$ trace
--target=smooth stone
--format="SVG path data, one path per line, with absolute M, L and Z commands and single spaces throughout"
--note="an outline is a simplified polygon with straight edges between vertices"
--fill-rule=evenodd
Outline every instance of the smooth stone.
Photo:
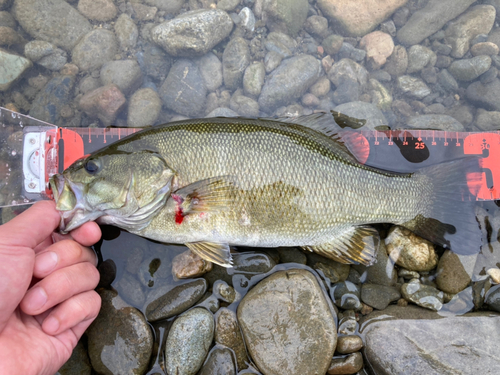
M 439 84 L 440 84 L 442 88 L 449 92 L 454 92 L 458 90 L 458 83 L 455 79 L 449 72 L 447 69 L 443 69 L 438 73 L 437 80 Z
M 142 374 L 148 369 L 149 361 L 153 348 L 153 334 L 142 313 L 124 302 L 115 291 L 109 290 L 100 291 L 102 303 L 99 315 L 87 330 L 89 356 L 94 370 L 101 374 L 107 375 L 120 374 Z
M 175 277 L 181 279 L 188 278 L 192 278 L 200 276 L 212 270 L 213 266 L 213 263 L 206 261 L 193 252 L 189 250 L 175 256 L 172 262 L 172 272 Z
M 456 60 L 452 63 L 448 69 L 450 73 L 458 80 L 467 82 L 472 81 L 477 78 L 484 73 L 487 72 L 491 65 L 491 57 L 483 55 L 468 59 Z
M 218 57 L 210 51 L 197 60 L 197 64 L 200 71 L 200 73 L 204 80 L 206 88 L 210 93 L 216 90 L 223 84 L 222 64 Z
M 233 287 L 228 285 L 225 281 L 219 280 L 214 283 L 212 288 L 214 296 L 216 296 L 220 301 L 225 302 L 230 304 L 241 298 L 239 294 L 235 291 Z
M 16 21 L 12 15 L 9 12 L 5 11 L 0 11 L 0 26 L 8 27 L 12 29 L 15 29 L 17 25 Z M 0 0 L 0 4 L 2 0 Z M 1 10 L 1 6 L 0 8 Z
M 255 118 L 259 116 L 259 106 L 257 102 L 253 99 L 249 97 L 240 94 L 240 91 L 238 91 L 231 97 L 230 104 L 230 109 L 238 113 L 241 117 Z
M 355 374 L 363 368 L 363 358 L 361 353 L 357 352 L 344 356 L 337 356 L 333 358 L 327 372 L 328 375 L 337 374 Z
M 274 51 L 280 54 L 283 58 L 287 58 L 292 56 L 294 51 L 297 47 L 297 42 L 287 34 L 280 32 L 272 32 L 268 34 L 264 44 L 267 51 Z
M 417 99 L 422 99 L 431 94 L 431 90 L 429 88 L 421 79 L 412 76 L 406 75 L 398 77 L 397 81 L 398 87 L 402 92 L 407 94 Z
M 438 129 L 446 131 L 465 131 L 464 125 L 462 124 L 452 117 L 447 115 L 433 114 L 415 116 L 410 119 L 406 122 L 406 125 L 411 128 L 422 129 Z
M 261 281 L 250 290 L 239 304 L 237 314 L 248 350 L 258 368 L 265 374 L 277 374 L 285 373 L 290 375 L 310 373 L 323 374 L 327 371 L 336 346 L 337 336 L 334 318 L 324 294 L 314 275 L 308 271 L 301 269 L 292 269 L 285 271 L 278 271 Z M 300 350 L 307 341 L 307 351 Z M 287 353 L 293 353 L 292 357 Z M 314 356 L 309 355 L 314 352 Z
M 304 28 L 309 34 L 313 34 L 318 36 L 321 37 L 326 37 L 328 34 L 328 20 L 324 17 L 316 15 L 314 15 L 307 18 L 305 24 L 304 23 Z
M 160 48 L 152 44 L 148 44 L 143 47 L 143 53 L 137 53 L 136 57 L 141 68 L 145 75 L 149 76 L 155 80 L 159 82 L 163 82 L 167 76 L 169 72 L 172 65 L 172 61 L 170 57 Z
M 275 51 L 270 51 L 265 55 L 264 59 L 265 71 L 268 73 L 272 72 L 272 71 L 278 67 L 283 59 L 282 55 Z
M 143 84 L 143 76 L 139 65 L 136 60 L 116 60 L 108 62 L 103 65 L 100 71 L 100 78 L 103 85 L 114 84 L 120 89 L 120 91 L 126 95 L 138 89 Z
M 51 79 L 38 93 L 33 101 L 29 114 L 30 116 L 55 125 L 63 125 L 65 121 L 61 114 L 62 109 L 65 105 L 69 104 L 72 97 L 70 93 L 72 92 L 75 82 L 75 76 L 59 76 Z
M 343 44 L 344 39 L 341 35 L 333 34 L 325 38 L 321 43 L 321 45 L 324 49 L 326 54 L 334 56 L 333 55 L 337 54 L 340 50 Z
M 132 127 L 140 127 L 153 126 L 156 122 L 160 114 L 162 105 L 161 99 L 156 91 L 150 88 L 143 88 L 134 92 L 131 97 L 128 105 L 127 126 Z
M 360 48 L 366 49 L 366 57 L 368 61 L 372 63 L 373 69 L 377 69 L 386 63 L 387 58 L 393 53 L 394 49 L 394 43 L 392 37 L 388 34 L 381 31 L 375 31 L 366 35 L 360 40 L 359 44 Z
M 436 283 L 439 289 L 447 293 L 456 294 L 463 290 L 469 285 L 471 278 L 464 268 L 463 264 L 462 264 L 458 255 L 448 250 L 447 249 L 441 257 L 438 264 L 436 278 Z
M 391 111 L 392 106 L 393 98 L 389 90 L 383 85 L 375 79 L 369 79 L 369 88 L 371 88 L 372 104 L 375 104 L 380 110 L 388 112 Z
M 154 42 L 166 50 L 166 52 L 173 56 L 185 57 L 200 56 L 208 52 L 216 45 L 229 35 L 233 27 L 233 22 L 228 14 L 224 10 L 212 9 L 209 10 L 201 9 L 184 13 L 171 20 L 162 23 L 158 25 L 151 30 L 151 37 Z
M 333 110 L 338 111 L 346 115 L 359 119 L 366 119 L 366 122 L 364 126 L 359 129 L 367 130 L 374 130 L 378 126 L 383 125 L 387 125 L 387 121 L 385 117 L 381 111 L 377 106 L 373 104 L 360 101 L 356 101 L 352 102 L 346 103 L 336 106 Z
M 113 285 L 123 299 L 134 307 L 141 308 L 143 307 L 146 299 L 146 295 L 144 294 L 143 287 L 136 277 L 128 272 L 124 272 L 122 276 L 118 282 Z
M 345 281 L 348 277 L 350 270 L 350 265 L 340 263 L 333 260 L 311 252 L 306 252 L 307 265 L 316 270 L 324 279 L 328 279 L 330 283 L 334 284 L 338 282 Z
M 491 372 L 495 368 L 500 368 L 500 361 L 497 354 L 498 350 L 497 338 L 500 333 L 500 317 L 483 314 L 458 317 L 451 316 L 444 319 L 434 319 L 430 318 L 422 320 L 412 319 L 390 320 L 383 320 L 375 321 L 375 317 L 365 324 L 363 332 L 366 344 L 365 353 L 367 359 L 376 373 L 381 375 L 406 374 L 421 374 L 438 375 L 446 373 L 466 374 L 479 374 Z M 471 354 L 475 359 L 471 361 Z
M 481 82 L 481 83 L 486 84 L 492 82 L 497 78 L 498 74 L 498 70 L 496 67 L 492 66 L 488 69 L 488 70 L 479 77 Z
M 174 287 L 165 294 L 148 304 L 145 314 L 149 321 L 156 321 L 169 318 L 178 315 L 182 313 L 194 305 L 202 298 L 207 289 L 207 283 L 205 279 L 196 279 Z
M 25 46 L 24 52 L 26 57 L 40 65 L 41 65 L 50 70 L 56 71 L 61 69 L 65 65 L 67 61 L 67 53 L 63 50 L 46 41 L 39 41 L 35 40 L 28 43 Z
M 78 3 L 77 8 L 79 12 L 89 19 L 92 20 L 104 22 L 109 21 L 115 18 L 118 12 L 118 8 L 114 5 L 113 0 L 79 0 Z
M 165 351 L 165 366 L 168 374 L 176 374 L 195 375 L 202 365 L 207 355 L 214 336 L 214 320 L 212 314 L 204 308 L 194 308 L 179 316 L 174 322 L 168 334 Z
M 308 0 L 269 0 L 265 1 L 258 1 L 254 9 L 258 16 L 260 16 L 270 31 L 275 32 L 282 32 L 290 35 L 295 36 L 302 27 L 307 18 L 308 10 Z
M 436 267 L 438 263 L 438 257 L 434 249 L 434 245 L 427 240 L 423 239 L 407 229 L 399 226 L 393 226 L 390 230 L 385 240 L 386 249 L 389 256 L 397 265 L 412 271 L 429 271 Z
M 117 52 L 117 42 L 115 34 L 111 31 L 103 29 L 95 29 L 81 38 L 72 51 L 72 62 L 78 66 L 83 71 L 90 71 L 99 69 L 107 62 L 113 60 Z
M 397 33 L 397 37 L 400 42 L 409 46 L 418 44 L 428 37 L 440 30 L 448 21 L 452 20 L 464 12 L 476 0 L 429 0 L 425 7 L 415 12 L 402 28 Z
M 485 84 L 477 81 L 470 84 L 467 88 L 466 93 L 466 97 L 472 104 L 490 111 L 500 111 L 500 80 L 497 78 L 492 81 L 492 82 Z
M 32 65 L 31 61 L 21 56 L 14 54 L 0 48 L 0 66 L 2 66 L 2 69 L 0 69 L 0 92 L 8 90 L 12 84 L 16 82 Z
M 500 285 L 494 285 L 486 294 L 485 299 L 485 303 L 494 311 L 500 312 Z
M 97 288 L 110 288 L 112 284 L 116 277 L 117 269 L 115 262 L 111 259 L 106 259 L 98 265 L 98 269 L 100 278 Z
M 402 297 L 397 288 L 391 286 L 387 286 L 374 284 L 363 284 L 361 288 L 361 301 L 366 304 L 376 309 L 381 310 L 385 309 L 390 303 L 398 300 Z
M 92 26 L 85 17 L 65 1 L 61 0 L 15 0 L 12 9 L 12 14 L 26 32 L 31 35 L 34 39 L 47 41 L 69 52 L 83 36 L 92 30 Z
M 155 17 L 158 11 L 158 7 L 152 7 L 145 5 L 141 3 L 136 3 L 130 2 L 130 7 L 132 12 L 132 16 L 139 21 L 149 21 L 154 20 Z M 185 0 L 179 0 L 182 2 Z
M 243 7 L 245 8 L 242 8 L 238 15 L 241 21 L 239 25 L 244 29 L 250 32 L 253 32 L 255 28 L 256 21 L 255 16 L 251 9 L 247 7 Z
M 122 13 L 118 18 L 114 26 L 116 36 L 121 49 L 124 51 L 127 51 L 135 47 L 138 39 L 139 33 L 138 29 L 135 23 L 129 15 Z
M 158 8 L 158 9 L 167 13 L 173 14 L 179 11 L 182 7 L 186 1 L 184 0 L 144 0 L 144 2 L 150 6 Z
M 499 47 L 494 43 L 490 42 L 483 42 L 475 44 L 470 48 L 470 53 L 474 56 L 487 55 L 487 56 L 498 55 L 500 51 Z
M 437 55 L 430 49 L 424 46 L 418 45 L 412 45 L 408 51 L 408 65 L 406 73 L 408 74 L 418 72 L 426 67 L 435 65 L 437 59 Z
M 222 69 L 224 84 L 227 89 L 234 90 L 241 86 L 243 77 L 245 70 L 250 63 L 250 51 L 246 40 L 240 37 L 235 37 L 229 42 L 224 50 L 222 58 Z
M 240 115 L 239 114 L 232 110 L 228 108 L 223 107 L 221 108 L 219 107 L 210 112 L 205 116 L 206 118 L 219 117 L 237 117 Z
M 384 241 L 382 241 L 379 246 L 380 246 L 376 256 L 376 262 L 370 266 L 357 265 L 353 267 L 362 275 L 363 282 L 387 286 L 392 286 L 396 284 L 397 280 L 397 274 L 394 265 L 394 261 L 388 256 Z
M 348 335 L 346 336 L 342 336 L 338 337 L 336 351 L 341 354 L 348 354 L 356 352 L 363 348 L 363 341 L 361 337 L 357 335 Z
M 310 93 L 305 93 L 301 99 L 301 103 L 305 106 L 316 107 L 319 105 L 320 105 L 320 100 L 314 95 Z
M 345 31 L 350 36 L 363 36 L 371 31 L 388 18 L 400 7 L 406 4 L 407 0 L 365 0 L 361 1 L 339 0 L 318 0 L 317 4 L 323 13 L 329 18 L 332 23 L 338 23 Z
M 125 106 L 126 100 L 123 94 L 116 85 L 110 84 L 98 88 L 84 95 L 79 102 L 79 108 L 83 110 L 89 117 L 97 118 L 106 126 L 112 125 L 114 122 L 118 114 L 123 108 Z
M 159 93 L 165 106 L 178 113 L 190 117 L 195 117 L 203 114 L 205 106 L 207 89 L 205 85 L 199 69 L 192 61 L 185 59 L 180 59 L 172 66 L 166 79 L 160 88 Z
M 403 284 L 401 288 L 401 293 L 403 298 L 420 306 L 431 310 L 438 311 L 442 308 L 443 304 L 443 300 L 444 296 L 442 292 L 431 286 L 421 284 L 418 279 L 414 279 L 407 283 Z
M 361 310 L 360 295 L 360 291 L 359 287 L 355 284 L 348 281 L 334 283 L 330 289 L 330 295 L 336 306 L 342 309 L 347 310 Z
M 237 318 L 236 313 L 226 308 L 220 308 L 215 316 L 215 321 L 216 325 L 215 332 L 215 342 L 228 348 L 229 348 L 234 352 L 239 371 L 240 370 L 247 368 L 249 361 L 244 340 L 242 334 Z
M 71 356 L 67 362 L 59 369 L 56 375 L 91 375 L 92 369 L 88 356 L 87 351 L 82 341 L 79 341 L 76 346 L 73 350 Z
M 397 77 L 402 75 L 406 72 L 408 65 L 408 53 L 405 47 L 401 45 L 396 45 L 393 52 L 384 66 L 384 70 L 388 73 L 393 77 Z
M 0 25 L 0 46 L 5 46 L 8 48 L 13 45 L 26 43 L 26 41 L 13 29 L 11 27 L 5 26 Z
M 277 248 L 277 250 L 279 254 L 280 259 L 280 263 L 294 263 L 303 264 L 305 265 L 307 261 L 307 257 L 306 256 L 302 251 L 297 248 L 289 248 L 279 247 L 281 248 Z
M 500 284 L 500 269 L 498 268 L 489 268 L 486 273 L 490 276 L 491 280 L 494 284 Z
M 254 62 L 248 66 L 245 70 L 243 78 L 243 83 L 244 93 L 250 96 L 257 97 L 260 95 L 265 78 L 266 70 L 263 62 L 257 61 L 259 62 Z
M 452 46 L 451 56 L 457 58 L 462 58 L 469 50 L 471 41 L 480 34 L 488 34 L 492 29 L 495 19 L 496 12 L 494 7 L 487 5 L 478 5 L 473 7 L 449 24 L 445 31 L 445 41 Z
M 309 89 L 310 93 L 319 98 L 320 97 L 327 95 L 330 91 L 331 85 L 330 81 L 326 76 L 322 77 L 314 84 Z
M 198 375 L 236 375 L 236 370 L 233 357 L 233 353 L 230 349 L 220 346 L 216 346 L 210 351 L 206 360 L 203 366 L 198 373 Z
M 271 112 L 278 107 L 289 104 L 293 100 L 299 98 L 309 89 L 309 87 L 317 81 L 321 74 L 321 64 L 317 59 L 309 55 L 298 55 L 282 61 L 280 65 L 267 77 L 258 100 L 259 105 L 262 110 L 266 112 Z

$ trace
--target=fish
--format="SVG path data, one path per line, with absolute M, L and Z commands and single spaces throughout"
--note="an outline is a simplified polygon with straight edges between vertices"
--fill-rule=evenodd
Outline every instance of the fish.
M 474 210 L 474 203 L 462 200 L 464 193 L 470 192 L 470 186 L 479 186 L 481 177 L 479 159 L 467 158 L 423 168 L 413 173 L 401 174 L 360 164 L 358 152 L 348 137 L 342 137 L 334 120 L 335 113 L 317 113 L 292 119 L 207 118 L 185 120 L 147 128 L 107 146 L 75 162 L 61 173 L 51 177 L 50 182 L 57 208 L 61 215 L 60 232 L 66 233 L 89 221 L 115 226 L 146 238 L 166 243 L 183 244 L 203 259 L 225 267 L 232 267 L 231 246 L 268 247 L 301 247 L 342 263 L 372 265 L 375 261 L 381 238 L 373 224 L 390 223 L 403 226 L 439 245 L 459 253 L 478 252 L 481 244 L 481 232 Z

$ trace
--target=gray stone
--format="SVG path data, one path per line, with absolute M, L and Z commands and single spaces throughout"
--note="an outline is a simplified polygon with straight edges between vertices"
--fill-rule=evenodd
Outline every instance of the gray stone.
M 8 27 L 12 29 L 15 29 L 16 25 L 17 25 L 15 20 L 9 12 L 5 11 L 0 11 L 0 26 Z M 3 0 L 0 0 L 0 4 L 1 2 Z
M 317 374 L 324 374 L 328 368 L 335 349 L 337 337 L 334 318 L 322 290 L 313 274 L 305 270 L 299 269 L 292 269 L 285 271 L 278 271 L 260 282 L 252 288 L 239 304 L 237 314 L 248 350 L 259 369 L 264 373 L 269 374 L 285 373 L 290 375 L 310 373 Z M 309 350 L 301 350 L 305 342 Z M 261 312 L 264 305 L 265 313 Z
M 114 27 L 116 36 L 121 49 L 126 51 L 135 47 L 139 34 L 138 28 L 134 22 L 128 14 L 122 13 L 118 18 L 116 22 Z
M 408 51 L 408 63 L 407 74 L 414 73 L 420 71 L 426 67 L 435 65 L 437 58 L 436 54 L 430 49 L 424 46 L 418 45 L 413 45 Z
M 421 79 L 407 75 L 402 76 L 398 77 L 397 81 L 398 87 L 402 92 L 407 94 L 417 99 L 422 99 L 431 94 L 431 90 L 429 88 Z
M 485 84 L 477 81 L 472 83 L 467 87 L 466 94 L 467 99 L 472 103 L 487 110 L 494 111 L 500 111 L 500 80 L 497 78 L 492 81 L 492 82 Z
M 344 356 L 337 356 L 333 357 L 330 366 L 329 366 L 327 374 L 357 374 L 363 367 L 363 358 L 361 353 L 357 352 Z
M 470 49 L 470 53 L 471 52 L 473 56 L 487 55 L 488 56 L 497 55 L 500 51 L 499 47 L 494 43 L 490 42 L 481 42 L 479 43 L 473 44 Z
M 16 45 L 21 45 L 21 46 L 26 43 L 26 40 L 12 28 L 4 26 L 0 26 L 0 46 L 5 46 L 8 48 L 10 48 Z
M 324 39 L 321 44 L 324 48 L 326 54 L 330 55 L 334 55 L 338 53 L 340 50 L 343 44 L 344 38 L 341 36 L 336 34 L 332 34 Z
M 440 85 L 447 91 L 451 92 L 455 92 L 458 88 L 458 83 L 453 76 L 449 73 L 447 69 L 442 69 L 438 74 L 437 79 Z
M 420 306 L 431 310 L 438 311 L 442 308 L 443 304 L 443 300 L 444 296 L 442 292 L 431 286 L 421 284 L 418 280 L 414 279 L 408 283 L 403 284 L 401 288 L 401 293 L 403 298 Z
M 341 60 L 333 65 L 328 73 L 328 77 L 333 84 L 338 87 L 344 82 L 347 81 L 355 82 L 359 84 L 362 89 L 368 83 L 368 71 L 362 66 L 351 60 L 346 58 Z
M 146 297 L 143 290 L 143 287 L 136 277 L 128 272 L 124 272 L 122 276 L 118 282 L 113 285 L 116 289 L 121 297 L 127 302 L 133 306 L 138 308 L 142 308 L 144 304 Z
M 216 326 L 215 331 L 215 342 L 229 348 L 234 352 L 239 371 L 240 370 L 247 368 L 249 361 L 247 354 L 246 348 L 238 321 L 235 312 L 226 308 L 221 308 L 217 313 L 215 317 Z
M 201 369 L 197 375 L 236 375 L 236 370 L 233 357 L 231 350 L 222 346 L 215 346 L 210 352 L 206 361 Z
M 220 107 L 218 108 L 217 108 L 212 111 L 205 116 L 206 118 L 217 117 L 237 117 L 240 115 L 239 114 L 228 108 Z
M 488 316 L 472 315 L 461 317 L 449 317 L 445 319 L 413 320 L 372 320 L 364 325 L 364 334 L 366 346 L 365 353 L 367 360 L 372 366 L 373 371 L 381 375 L 406 374 L 410 375 L 423 374 L 436 375 L 445 374 L 483 374 L 494 373 L 496 368 L 500 368 L 500 361 L 497 354 L 498 350 L 497 338 L 500 333 L 500 316 Z
M 115 35 L 112 31 L 101 29 L 95 29 L 81 38 L 77 45 L 72 49 L 72 62 L 78 66 L 82 71 L 89 71 L 101 68 L 106 62 L 113 60 L 117 52 L 117 43 Z
M 486 131 L 492 131 L 500 129 L 500 111 L 487 111 L 479 107 L 476 114 L 476 120 L 475 125 L 480 129 Z
M 270 32 L 265 41 L 265 46 L 266 50 L 276 52 L 280 54 L 283 58 L 287 58 L 292 56 L 294 51 L 297 47 L 297 42 L 285 33 L 279 32 Z
M 363 284 L 361 288 L 361 301 L 366 304 L 379 310 L 385 309 L 390 303 L 396 301 L 401 298 L 401 295 L 397 289 L 397 288 L 390 286 L 386 286 L 374 284 Z
M 118 10 L 116 6 L 114 5 L 113 0 L 78 0 L 77 10 L 89 19 L 92 20 L 104 22 L 109 21 L 116 17 Z
M 35 40 L 28 43 L 25 46 L 24 52 L 26 57 L 35 62 L 43 66 L 48 69 L 57 71 L 61 69 L 65 65 L 67 61 L 67 55 L 65 51 L 59 48 L 48 42 L 44 41 Z
M 206 88 L 210 93 L 216 90 L 223 84 L 222 64 L 218 57 L 211 52 L 210 52 L 197 60 L 197 64 L 200 71 L 200 73 L 204 80 Z
M 281 263 L 294 263 L 303 264 L 305 265 L 307 261 L 306 255 L 300 250 L 296 248 L 278 248 L 277 250 L 279 254 Z
M 385 71 L 389 73 L 393 77 L 398 77 L 406 72 L 408 65 L 408 55 L 407 51 L 405 47 L 401 45 L 396 45 L 392 54 L 388 59 L 384 67 Z
M 448 131 L 464 131 L 465 129 L 463 125 L 452 117 L 447 115 L 433 114 L 429 114 L 427 115 L 422 115 L 413 117 L 406 122 L 406 125 L 411 128 L 422 129 L 436 129 Z
M 143 76 L 138 63 L 134 60 L 116 60 L 114 61 L 109 61 L 103 65 L 100 71 L 100 78 L 103 85 L 114 84 L 126 95 L 138 89 L 143 84 Z
M 356 335 L 348 335 L 346 336 L 342 336 L 338 337 L 336 351 L 341 354 L 349 354 L 360 350 L 363 346 L 363 341 L 360 336 Z
M 329 34 L 328 33 L 328 21 L 325 17 L 314 15 L 312 16 L 307 18 L 307 19 L 304 25 L 304 28 L 308 33 L 318 35 L 316 36 L 324 37 Z
M 141 312 L 125 303 L 115 291 L 103 290 L 99 292 L 102 300 L 102 305 L 99 315 L 87 330 L 89 356 L 94 370 L 101 374 L 107 375 L 120 374 L 142 374 L 148 369 L 149 361 L 153 348 L 153 335 L 149 326 Z
M 234 90 L 241 86 L 244 73 L 250 62 L 250 52 L 246 40 L 240 37 L 235 37 L 229 42 L 224 50 L 222 61 L 222 70 L 225 87 L 230 90 Z
M 264 58 L 265 70 L 268 73 L 272 72 L 272 71 L 278 67 L 283 59 L 283 56 L 277 52 L 273 51 L 271 51 L 266 54 Z
M 166 107 L 180 114 L 191 117 L 201 116 L 204 112 L 207 90 L 198 67 L 192 61 L 185 59 L 179 59 L 172 67 L 166 79 L 160 88 L 159 94 Z
M 264 82 L 266 70 L 264 65 L 261 61 L 250 64 L 247 68 L 244 73 L 243 80 L 243 85 L 245 94 L 256 97 L 260 95 Z
M 161 10 L 167 13 L 175 13 L 179 11 L 182 7 L 186 1 L 184 0 L 144 0 L 145 3 L 153 7 L 156 7 Z
M 212 314 L 204 308 L 195 308 L 186 312 L 175 320 L 169 332 L 166 343 L 165 356 L 165 366 L 168 374 L 179 374 L 194 375 L 201 367 L 209 351 L 214 335 L 214 320 Z
M 381 242 L 380 245 L 379 250 L 376 255 L 377 259 L 373 265 L 369 266 L 358 265 L 353 267 L 362 275 L 362 279 L 367 283 L 382 285 L 387 286 L 392 286 L 396 284 L 397 279 L 397 275 L 396 271 L 394 267 L 394 261 L 390 259 L 387 253 L 384 242 Z
M 497 67 L 491 66 L 488 70 L 480 76 L 480 79 L 481 83 L 486 84 L 492 82 L 497 78 L 498 74 L 498 69 L 496 68 Z
M 216 45 L 229 35 L 233 27 L 233 22 L 229 16 L 225 11 L 215 9 L 207 10 L 201 9 L 187 12 L 173 19 L 156 26 L 151 31 L 152 40 L 167 51 L 171 56 L 182 56 L 186 57 L 199 56 L 203 55 L 211 50 Z
M 448 70 L 457 80 L 464 81 L 471 81 L 477 78 L 484 73 L 490 68 L 491 64 L 491 57 L 483 55 L 482 56 L 478 56 L 468 59 L 457 60 L 452 63 Z
M 23 57 L 13 53 L 0 49 L 0 65 L 3 69 L 0 69 L 0 92 L 8 90 L 12 84 L 18 80 L 32 65 L 31 61 Z
M 448 250 L 447 249 L 441 257 L 438 264 L 436 278 L 436 283 L 439 289 L 447 293 L 456 294 L 463 290 L 469 285 L 471 278 L 465 269 L 458 255 Z
M 132 127 L 143 127 L 156 125 L 155 124 L 161 111 L 162 103 L 160 98 L 157 92 L 150 88 L 143 88 L 134 92 L 129 101 L 128 107 L 127 126 Z
M 317 59 L 309 55 L 299 55 L 282 61 L 279 67 L 269 76 L 264 85 L 260 96 L 258 102 L 262 110 L 266 112 L 271 112 L 278 107 L 289 104 L 293 100 L 301 97 L 308 89 L 313 84 L 317 81 L 321 74 L 321 64 Z
M 345 281 L 348 277 L 350 270 L 350 265 L 340 263 L 333 260 L 311 252 L 306 252 L 307 261 L 307 265 L 316 270 L 324 279 L 328 279 L 328 283 L 336 283 L 341 281 Z
M 495 285 L 488 291 L 485 297 L 485 302 L 490 308 L 491 309 L 495 311 L 500 312 L 500 285 Z
M 333 284 L 330 290 L 330 295 L 336 306 L 342 309 L 347 310 L 361 310 L 362 306 L 360 302 L 360 291 L 359 287 L 355 284 L 348 281 L 344 281 Z
M 26 32 L 36 39 L 44 40 L 54 44 L 68 51 L 72 49 L 81 37 L 91 31 L 92 27 L 85 17 L 80 14 L 76 9 L 63 0 L 15 0 L 12 9 L 12 14 Z
M 244 29 L 248 31 L 253 32 L 255 28 L 255 25 L 256 21 L 255 16 L 251 9 L 247 7 L 243 7 L 238 15 L 241 21 L 239 25 Z
M 139 51 L 136 55 L 137 59 L 142 71 L 148 76 L 158 81 L 163 82 L 167 76 L 171 67 L 172 63 L 171 58 L 160 48 L 152 44 L 148 44 L 143 47 L 143 53 Z
M 338 111 L 346 115 L 359 119 L 366 119 L 366 124 L 360 129 L 372 130 L 376 127 L 382 125 L 387 125 L 387 121 L 385 117 L 381 111 L 377 106 L 373 104 L 360 101 L 355 101 L 353 102 L 347 103 L 339 105 L 334 108 L 335 111 Z
M 462 58 L 469 50 L 471 41 L 477 36 L 481 34 L 487 34 L 491 31 L 495 18 L 496 12 L 493 6 L 487 5 L 479 5 L 471 8 L 447 27 L 445 31 L 445 41 L 452 46 L 452 50 L 451 55 L 456 58 Z
M 75 76 L 60 76 L 52 78 L 36 96 L 32 104 L 29 114 L 31 116 L 46 122 L 57 125 L 64 125 L 64 119 L 60 114 L 62 108 L 70 102 L 71 98 L 71 93 L 73 89 L 75 81 Z
M 231 109 L 239 114 L 240 116 L 254 118 L 259 116 L 259 106 L 257 102 L 253 99 L 249 97 L 240 94 L 241 89 L 231 97 L 230 106 Z
M 207 283 L 205 279 L 196 279 L 174 287 L 165 294 L 148 304 L 146 308 L 146 315 L 149 321 L 155 321 L 169 318 L 182 313 L 198 302 L 207 290 Z
M 430 0 L 424 8 L 415 12 L 403 27 L 398 31 L 397 36 L 400 42 L 406 45 L 411 45 L 418 44 L 426 38 L 437 32 L 448 22 L 464 12 L 476 0 Z
M 268 0 L 261 2 L 261 9 L 259 13 L 269 29 L 274 32 L 281 32 L 295 36 L 302 27 L 302 26 L 306 20 L 308 11 L 308 0 Z
M 212 287 L 214 296 L 223 302 L 229 303 L 230 304 L 241 298 L 239 294 L 235 291 L 233 287 L 230 286 L 225 282 L 221 280 L 217 280 Z

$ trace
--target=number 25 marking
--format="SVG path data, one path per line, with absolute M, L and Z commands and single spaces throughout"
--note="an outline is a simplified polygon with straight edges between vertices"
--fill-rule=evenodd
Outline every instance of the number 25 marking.
M 415 142 L 415 149 L 424 149 L 425 147 L 425 146 L 424 142 Z

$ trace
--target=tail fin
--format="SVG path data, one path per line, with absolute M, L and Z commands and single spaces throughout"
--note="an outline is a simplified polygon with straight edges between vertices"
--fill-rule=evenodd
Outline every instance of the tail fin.
M 473 254 L 479 252 L 482 242 L 482 235 L 479 223 L 476 218 L 475 211 L 475 196 L 479 190 L 482 180 L 482 175 L 479 158 L 465 158 L 458 160 L 424 168 L 415 173 L 414 178 L 419 179 L 431 189 L 429 193 L 422 196 L 426 208 L 412 220 L 402 225 L 420 236 L 459 254 Z

